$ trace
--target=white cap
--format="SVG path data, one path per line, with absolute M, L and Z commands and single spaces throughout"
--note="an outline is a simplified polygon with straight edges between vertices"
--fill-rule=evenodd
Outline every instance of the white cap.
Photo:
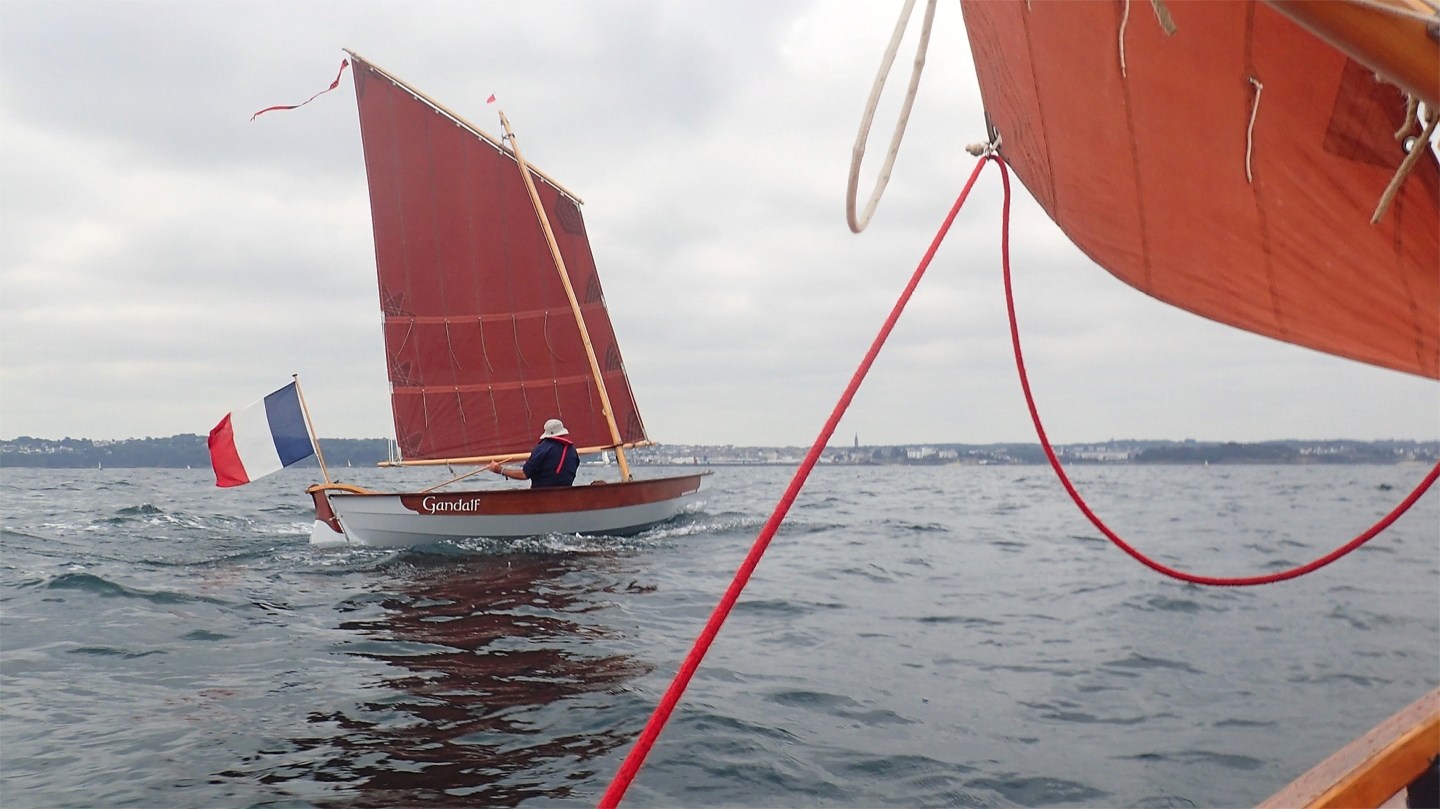
M 540 438 L 544 438 L 567 435 L 569 431 L 566 429 L 561 421 L 557 419 L 550 419 L 545 422 L 543 432 Z

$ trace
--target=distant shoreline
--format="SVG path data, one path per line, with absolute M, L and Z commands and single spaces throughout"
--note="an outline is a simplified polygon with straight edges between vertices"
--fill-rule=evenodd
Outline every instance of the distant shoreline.
M 1340 440 L 1287 440 L 1249 443 L 1147 440 L 1117 440 L 1099 443 L 1057 445 L 1055 449 L 1066 464 L 1102 465 L 1141 464 L 1192 465 L 1303 465 L 1434 463 L 1440 459 L 1440 441 L 1391 440 L 1362 441 Z M 205 435 L 181 434 L 177 436 L 110 441 L 68 438 L 57 440 L 23 437 L 0 441 L 0 468 L 209 468 L 209 458 Z M 1047 462 L 1038 443 L 972 444 L 950 443 L 870 446 L 827 446 L 820 461 L 825 466 L 1039 465 Z M 802 447 L 661 444 L 627 451 L 628 459 L 636 466 L 795 466 L 808 450 Z M 319 442 L 330 467 L 370 467 L 389 458 L 389 439 L 323 439 Z M 301 464 L 316 466 L 313 457 Z

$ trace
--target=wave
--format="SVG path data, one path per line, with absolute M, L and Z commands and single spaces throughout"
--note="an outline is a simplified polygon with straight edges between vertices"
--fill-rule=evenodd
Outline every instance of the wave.
M 972 779 L 966 782 L 966 786 L 997 792 L 1009 801 L 1022 806 L 1050 806 L 1066 803 L 1094 802 L 1110 794 L 1104 791 L 1079 782 L 1047 777 L 1023 777 L 1014 773 L 1007 773 L 998 777 Z
M 116 515 L 125 517 L 136 516 L 144 516 L 161 515 L 165 513 L 163 510 L 149 503 L 144 503 L 137 506 L 126 507 L 116 510 Z
M 123 659 L 135 659 L 160 654 L 165 654 L 164 650 L 151 650 L 140 652 L 135 652 L 121 648 L 102 646 L 88 646 L 68 650 L 68 654 L 79 654 L 106 657 L 115 657 Z
M 228 603 L 221 600 L 208 597 L 170 591 L 149 591 L 129 587 L 89 573 L 70 572 L 56 577 L 45 584 L 45 589 L 56 590 L 73 590 L 92 594 L 104 598 L 129 598 L 143 600 L 158 604 L 208 603 L 221 604 Z
M 1175 762 L 1189 765 L 1198 764 L 1212 765 L 1237 770 L 1256 770 L 1265 766 L 1265 762 L 1258 759 L 1243 755 L 1219 753 L 1203 750 L 1185 750 L 1171 753 L 1163 753 L 1153 752 L 1119 757 L 1124 759 L 1148 762 Z

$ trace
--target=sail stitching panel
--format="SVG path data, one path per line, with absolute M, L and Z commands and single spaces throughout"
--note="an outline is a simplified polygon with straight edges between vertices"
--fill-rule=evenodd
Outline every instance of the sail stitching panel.
M 1424 333 L 1421 327 L 1421 316 L 1415 292 L 1412 287 L 1408 274 L 1404 272 L 1404 231 L 1403 227 L 1405 207 L 1402 194 L 1397 194 L 1391 207 L 1394 229 L 1393 244 L 1397 275 L 1400 279 L 1407 299 L 1412 321 L 1412 329 L 1414 333 L 1417 364 L 1423 367 L 1426 363 L 1425 359 Z M 1422 148 L 1418 142 L 1414 148 Z M 1440 356 L 1435 359 L 1440 362 Z
M 618 380 L 606 375 L 606 381 L 617 426 L 624 440 L 632 442 L 645 441 L 646 437 L 639 411 L 618 346 L 618 340 L 611 322 L 598 270 L 588 238 L 578 237 L 573 240 L 573 251 L 577 261 L 571 264 L 576 273 L 588 270 L 591 276 L 587 286 L 587 300 L 590 296 L 590 285 L 593 284 L 596 299 L 581 306 L 582 314 L 592 335 L 592 340 L 597 336 L 606 337 L 614 348 L 619 362 Z M 591 413 L 598 423 L 596 429 L 608 437 L 608 428 L 603 424 L 604 418 L 598 409 L 592 407 Z M 582 235 L 585 231 L 582 212 L 577 208 L 572 212 L 579 221 L 578 230 Z M 640 424 L 638 432 L 629 428 L 635 423 Z
M 1028 4 L 1026 12 L 1020 14 L 1021 21 L 1026 41 L 1026 51 L 1029 62 L 1033 93 L 1038 113 L 1040 134 L 1043 141 L 1041 151 L 1046 162 L 1046 177 L 1049 187 L 1051 203 L 1054 209 L 1051 213 L 1052 217 L 1059 219 L 1061 206 L 1056 183 L 1050 144 L 1050 138 L 1045 111 L 1045 106 L 1035 63 L 1035 50 L 1028 15 L 1032 12 Z
M 405 235 L 401 210 L 400 188 L 397 182 L 393 189 L 392 205 L 395 211 L 395 219 L 399 226 L 398 232 L 401 263 L 402 299 L 409 298 L 409 279 L 405 261 Z M 387 97 L 380 101 L 388 107 L 388 124 L 391 167 L 398 177 L 399 169 L 399 141 L 396 125 L 397 116 L 395 111 L 393 98 Z M 410 455 L 421 455 L 421 446 L 410 429 L 408 424 L 402 425 L 399 407 L 395 407 L 392 393 L 392 404 L 396 425 L 397 444 L 402 438 Z M 410 331 L 408 328 L 406 334 L 394 355 L 394 365 L 397 370 L 402 368 L 400 353 L 408 342 Z M 380 246 L 379 233 L 376 233 L 377 259 Z M 405 375 L 409 378 L 408 370 Z
M 530 433 L 533 426 L 533 420 L 523 386 L 528 365 L 520 348 L 520 342 L 514 314 L 518 308 L 515 295 L 516 269 L 514 250 L 509 237 L 501 240 L 504 248 L 504 275 L 506 287 L 507 310 L 511 313 L 511 330 L 514 341 L 516 361 L 515 367 L 517 379 L 521 384 L 520 395 L 526 416 L 525 433 Z M 496 195 L 503 234 L 508 234 L 512 232 L 510 197 L 504 192 L 507 179 L 506 164 L 498 160 L 494 162 L 495 180 L 494 186 L 501 190 Z
M 1138 217 L 1138 235 L 1140 243 L 1141 264 L 1143 281 L 1143 290 L 1153 293 L 1154 289 L 1151 268 L 1151 256 L 1146 216 L 1144 184 L 1141 170 L 1130 82 L 1126 76 L 1122 75 L 1120 81 L 1123 97 L 1125 120 L 1129 141 L 1129 149 L 1136 200 L 1136 213 Z M 1128 2 L 1125 9 L 1128 13 Z
M 472 161 L 471 144 L 462 138 L 460 153 L 461 165 L 461 198 L 465 207 L 465 245 L 468 261 L 468 267 L 473 293 L 476 339 L 484 365 L 483 379 L 486 383 L 493 382 L 494 370 L 489 358 L 484 335 L 484 324 L 481 317 L 484 307 L 484 292 L 481 282 L 479 259 L 476 242 L 474 201 L 472 192 L 473 184 L 472 175 L 475 170 Z M 485 403 L 489 406 L 493 428 L 489 430 L 490 441 L 483 444 L 493 444 L 499 441 L 499 420 L 495 405 L 493 391 L 487 383 Z M 463 394 L 457 386 L 456 394 L 462 405 L 463 416 Z M 477 367 L 477 377 L 481 373 Z
M 456 437 L 447 430 L 443 440 L 432 431 L 432 454 L 451 455 L 462 453 L 470 444 L 465 416 L 459 395 L 460 364 L 455 354 L 449 319 L 453 304 L 447 282 L 447 273 L 451 268 L 446 260 L 442 245 L 446 242 L 443 230 L 440 177 L 437 165 L 437 153 L 441 147 L 441 141 L 450 127 L 444 125 L 437 110 L 436 114 L 422 116 L 424 140 L 424 164 L 429 182 L 429 193 L 427 197 L 431 235 L 430 252 L 433 263 L 435 284 L 438 295 L 438 315 L 442 318 L 451 386 L 457 409 L 458 446 L 451 443 Z
M 463 384 L 452 386 L 443 386 L 447 389 L 458 389 L 464 392 L 477 392 L 483 390 L 512 391 L 549 385 L 555 383 L 565 385 L 581 383 L 588 384 L 593 383 L 593 377 L 587 373 L 551 379 L 490 383 Z M 408 385 L 396 387 L 402 393 L 417 393 L 435 386 Z
M 560 371 L 557 365 L 558 356 L 550 344 L 549 323 L 549 307 L 547 306 L 546 315 L 541 325 L 543 338 L 549 353 L 549 376 L 553 381 Z M 546 254 L 549 260 L 549 272 L 545 273 L 547 293 L 557 285 L 561 288 L 557 290 L 563 296 L 563 285 L 556 281 L 561 267 L 555 265 L 553 255 L 549 254 L 548 245 L 546 245 Z M 554 383 L 551 392 L 554 399 L 554 417 L 563 419 L 565 415 L 561 404 L 558 383 Z M 545 208 L 543 195 L 541 196 L 541 216 Z M 556 238 L 558 247 L 560 235 L 553 233 L 554 229 L 552 224 L 552 233 Z M 541 194 L 541 187 L 536 187 L 537 195 Z M 542 228 L 540 232 L 542 241 L 544 232 Z M 549 301 L 549 293 L 546 297 L 547 305 Z M 532 180 L 536 178 L 532 171 Z M 566 308 L 570 309 L 567 301 Z M 550 206 L 552 211 L 555 206 Z M 536 221 L 538 227 L 538 217 Z

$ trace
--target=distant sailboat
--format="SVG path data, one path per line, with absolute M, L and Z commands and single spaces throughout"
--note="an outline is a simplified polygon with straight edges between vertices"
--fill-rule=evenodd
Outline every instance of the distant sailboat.
M 312 542 L 352 541 L 375 545 L 413 545 L 449 538 L 526 536 L 550 533 L 630 533 L 672 518 L 696 499 L 705 475 L 632 481 L 624 449 L 649 444 L 615 338 L 576 196 L 524 162 L 502 113 L 508 146 L 351 52 L 370 196 L 386 354 L 398 448 L 395 465 L 478 465 L 527 457 L 548 418 L 562 419 L 579 453 L 615 451 L 621 474 L 620 483 L 545 489 L 377 493 L 338 483 L 311 487 L 317 513 Z

